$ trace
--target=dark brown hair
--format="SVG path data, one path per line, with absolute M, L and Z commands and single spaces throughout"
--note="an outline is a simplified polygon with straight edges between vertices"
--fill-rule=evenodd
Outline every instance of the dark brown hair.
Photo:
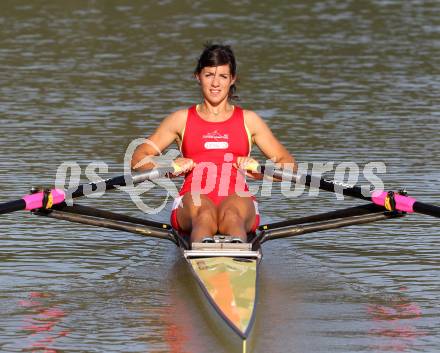
M 197 65 L 194 71 L 194 75 L 199 74 L 204 67 L 214 67 L 229 64 L 230 72 L 233 77 L 236 77 L 237 69 L 236 60 L 232 48 L 228 45 L 217 44 L 207 43 L 203 51 L 198 60 Z M 235 83 L 230 87 L 228 95 L 229 99 L 238 99 L 238 97 L 235 93 L 237 89 Z

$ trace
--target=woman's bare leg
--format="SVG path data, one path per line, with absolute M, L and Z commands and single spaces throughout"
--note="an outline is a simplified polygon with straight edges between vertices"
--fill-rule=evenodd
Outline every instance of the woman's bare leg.
M 224 199 L 220 204 L 218 210 L 218 229 L 221 234 L 225 234 L 241 238 L 245 242 L 247 239 L 247 234 L 251 231 L 255 221 L 256 214 L 253 199 L 249 197 L 242 197 L 236 194 L 233 194 Z
M 215 235 L 218 231 L 217 222 L 218 224 L 217 209 L 214 203 L 205 195 L 196 195 L 193 199 L 193 194 L 188 192 L 183 196 L 182 203 L 183 207 L 179 207 L 177 210 L 177 218 L 180 228 L 185 232 L 191 234 L 191 242 L 200 242 L 204 237 Z M 195 199 L 200 197 L 200 202 L 194 202 Z

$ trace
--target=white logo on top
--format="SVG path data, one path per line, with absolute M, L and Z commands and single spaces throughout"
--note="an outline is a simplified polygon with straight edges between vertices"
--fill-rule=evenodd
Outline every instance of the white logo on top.
M 216 130 L 213 131 L 208 133 L 207 133 L 202 136 L 203 139 L 213 139 L 217 140 L 220 139 L 224 139 L 228 140 L 229 139 L 229 135 L 227 134 L 221 134 Z

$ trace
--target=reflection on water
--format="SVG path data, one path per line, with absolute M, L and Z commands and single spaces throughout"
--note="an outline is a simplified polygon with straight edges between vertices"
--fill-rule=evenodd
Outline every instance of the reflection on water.
M 417 322 L 423 315 L 422 311 L 419 305 L 411 302 L 404 295 L 405 288 L 401 288 L 402 294 L 398 295 L 389 299 L 386 303 L 380 304 L 372 304 L 368 306 L 367 310 L 375 324 L 375 328 L 370 331 L 371 335 L 382 339 L 380 344 L 372 346 L 373 350 L 380 351 L 401 352 L 411 350 L 416 343 L 418 338 L 426 336 L 426 332 L 417 327 Z
M 60 352 L 56 348 L 58 339 L 71 333 L 70 330 L 63 328 L 63 321 L 66 315 L 64 311 L 57 306 L 46 303 L 50 299 L 51 295 L 47 293 L 39 292 L 33 292 L 28 294 L 28 299 L 20 300 L 19 305 L 25 312 L 22 319 L 23 323 L 22 330 L 26 333 L 25 346 L 22 350 L 35 352 L 54 353 Z M 21 339 L 18 343 L 23 344 L 23 340 Z
M 58 165 L 66 161 L 77 161 L 83 169 L 92 161 L 105 161 L 112 175 L 121 173 L 125 149 L 133 139 L 150 134 L 165 115 L 199 101 L 198 87 L 191 74 L 203 42 L 209 39 L 226 41 L 234 46 L 239 60 L 239 104 L 261 113 L 280 140 L 303 162 L 358 162 L 361 168 L 370 161 L 385 162 L 388 171 L 383 177 L 387 189 L 406 188 L 413 197 L 440 204 L 439 114 L 438 41 L 440 3 L 435 0 L 405 1 L 255 1 L 213 2 L 161 1 L 157 2 L 81 1 L 21 1 L 0 3 L 0 148 L 0 202 L 17 198 L 34 185 L 52 185 Z M 41 219 L 22 212 L 0 218 L 0 293 L 0 350 L 7 352 L 30 350 L 133 352 L 206 352 L 207 345 L 217 352 L 234 350 L 229 340 L 217 337 L 218 327 L 208 325 L 192 287 L 187 286 L 188 275 L 174 265 L 180 254 L 169 244 L 128 234 Z M 266 244 L 253 352 L 306 352 L 377 352 L 414 351 L 435 352 L 439 344 L 438 332 L 439 222 L 424 216 L 411 215 L 403 219 L 319 233 Z M 322 194 L 287 200 L 278 189 L 269 197 L 260 197 L 260 208 L 265 222 L 356 205 L 355 201 L 337 201 L 334 195 Z M 138 211 L 124 193 L 112 193 L 99 200 L 86 200 L 87 204 L 140 216 Z M 160 204 L 164 192 L 150 189 L 147 200 Z M 153 218 L 168 221 L 169 208 Z

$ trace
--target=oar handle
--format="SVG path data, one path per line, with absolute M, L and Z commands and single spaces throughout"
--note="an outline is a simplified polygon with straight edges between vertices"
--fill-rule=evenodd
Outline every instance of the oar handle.
M 388 192 L 380 190 L 370 191 L 372 187 L 370 185 L 364 186 L 351 185 L 337 182 L 333 180 L 326 179 L 307 174 L 302 174 L 286 169 L 278 169 L 270 167 L 251 165 L 251 171 L 273 176 L 279 179 L 289 181 L 309 187 L 315 187 L 323 190 L 373 202 L 380 206 L 390 209 L 388 205 L 391 196 L 394 204 L 392 209 L 404 212 L 415 212 L 440 218 L 440 207 L 438 206 L 422 203 L 411 197 L 394 193 L 390 196 Z
M 71 198 L 75 198 L 85 196 L 90 190 L 93 192 L 97 190 L 109 190 L 113 189 L 118 186 L 136 185 L 147 180 L 152 180 L 167 176 L 168 174 L 172 174 L 176 172 L 176 169 L 173 167 L 159 167 L 148 171 L 122 175 L 118 176 L 95 183 L 82 184 L 79 187 L 67 190 L 65 193 L 71 195 Z
M 118 176 L 109 179 L 94 183 L 82 184 L 77 187 L 66 190 L 58 189 L 52 189 L 48 191 L 43 191 L 27 195 L 22 198 L 21 199 L 0 204 L 0 214 L 8 213 L 21 210 L 31 210 L 44 207 L 49 208 L 53 205 L 60 204 L 66 200 L 66 195 L 70 195 L 71 198 L 75 198 L 84 196 L 91 191 L 92 193 L 97 190 L 109 190 L 113 189 L 117 186 L 135 185 L 148 180 L 152 180 L 160 178 L 176 172 L 175 167 L 161 167 L 143 172 Z
M 334 180 L 326 179 L 308 174 L 302 174 L 286 169 L 272 169 L 270 172 L 277 178 L 283 180 L 292 181 L 296 184 L 304 185 L 308 187 L 314 187 L 326 191 L 353 197 L 369 201 L 371 201 L 370 192 L 370 187 L 368 186 L 364 187 L 342 183 L 338 182 Z M 261 167 L 263 172 L 267 172 L 265 167 Z

